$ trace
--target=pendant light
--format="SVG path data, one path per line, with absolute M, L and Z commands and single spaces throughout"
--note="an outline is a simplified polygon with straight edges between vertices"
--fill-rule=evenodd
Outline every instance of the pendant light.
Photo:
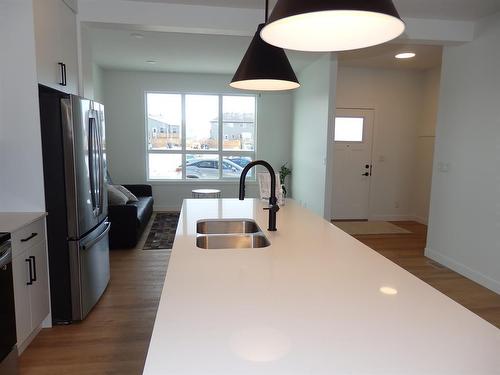
M 300 86 L 297 78 L 283 49 L 269 44 L 262 40 L 260 34 L 265 24 L 260 24 L 230 84 L 231 87 L 244 90 L 265 91 L 276 91 L 296 89 Z M 267 23 L 268 13 L 268 0 L 265 1 L 266 10 L 265 18 Z
M 320 52 L 349 50 L 363 48 L 384 43 L 397 37 L 403 33 L 405 26 L 391 0 L 278 0 L 267 24 L 261 32 L 262 39 L 268 43 L 285 49 Z

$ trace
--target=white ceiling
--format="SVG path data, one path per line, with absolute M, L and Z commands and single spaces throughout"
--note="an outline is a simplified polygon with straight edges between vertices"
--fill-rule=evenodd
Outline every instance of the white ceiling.
M 494 13 L 500 11 L 500 0 L 393 0 L 402 17 L 428 18 L 439 19 L 468 20 L 474 20 Z M 133 0 L 133 1 L 182 4 L 229 7 L 237 8 L 264 9 L 264 0 Z M 277 1 L 270 1 L 271 6 Z
M 94 61 L 100 66 L 110 69 L 196 73 L 227 74 L 233 74 L 237 68 L 250 42 L 251 37 L 216 35 L 190 34 L 159 32 L 139 32 L 144 37 L 140 39 L 131 36 L 138 31 L 122 29 L 98 28 L 94 27 L 88 29 Z M 384 45 L 353 51 L 343 52 L 339 54 L 340 65 L 383 68 L 425 69 L 440 65 L 442 47 L 425 45 L 414 45 L 384 44 Z M 295 72 L 300 72 L 303 68 L 324 54 L 286 51 Z M 409 50 L 414 51 L 418 55 L 413 59 L 403 61 L 394 59 L 394 55 L 399 52 Z M 155 60 L 155 64 L 146 63 L 149 60 Z
M 339 55 L 339 64 L 343 66 L 400 69 L 413 69 L 422 70 L 440 66 L 442 58 L 442 46 L 422 45 L 394 44 L 383 44 L 376 46 L 359 50 L 341 52 Z M 409 59 L 396 59 L 395 55 L 402 52 L 412 52 L 416 53 L 416 57 Z
M 89 36 L 92 47 L 93 59 L 97 64 L 106 68 L 129 70 L 160 71 L 195 73 L 232 74 L 237 68 L 250 42 L 250 37 L 240 36 L 196 34 L 146 31 L 139 31 L 131 25 L 120 25 L 88 24 Z M 409 46 L 394 44 L 386 44 L 361 50 L 339 53 L 340 65 L 385 68 L 426 69 L 440 64 L 442 49 L 437 46 L 415 45 L 410 48 L 417 53 L 416 58 L 404 61 L 394 59 L 395 54 Z M 500 10 L 500 0 L 393 0 L 403 16 L 414 17 L 464 19 L 476 19 Z M 262 8 L 264 1 L 258 0 L 131 0 L 135 1 L 190 4 L 233 7 Z M 307 65 L 319 58 L 321 54 L 286 51 L 294 69 L 298 73 Z M 144 36 L 141 40 L 130 36 L 135 32 L 139 32 Z M 146 60 L 155 60 L 156 64 L 148 64 Z M 271 7 L 276 0 L 270 0 Z
M 195 73 L 230 74 L 235 72 L 250 42 L 251 37 L 216 35 L 171 33 L 163 32 L 139 32 L 144 36 L 141 40 L 130 36 L 138 31 L 120 29 L 98 28 L 93 27 L 88 29 L 92 48 L 93 60 L 101 67 L 127 70 L 161 71 Z M 288 52 L 294 70 L 298 71 L 322 55 L 299 52 Z M 155 60 L 157 64 L 148 64 L 146 60 Z

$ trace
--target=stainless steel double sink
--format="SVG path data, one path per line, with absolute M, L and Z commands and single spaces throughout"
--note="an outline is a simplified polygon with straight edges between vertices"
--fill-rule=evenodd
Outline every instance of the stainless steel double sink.
M 260 228 L 255 221 L 247 219 L 210 219 L 206 220 L 201 220 L 197 222 L 197 234 L 196 243 L 197 247 L 204 249 L 231 249 L 254 248 L 263 248 L 269 246 L 270 242 L 265 236 Z

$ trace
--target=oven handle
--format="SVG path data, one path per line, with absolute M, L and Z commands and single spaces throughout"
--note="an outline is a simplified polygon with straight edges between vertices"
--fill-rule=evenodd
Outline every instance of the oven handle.
M 9 248 L 0 258 L 0 268 L 4 267 L 5 266 L 10 263 L 11 263 L 12 260 L 12 256 L 11 251 Z

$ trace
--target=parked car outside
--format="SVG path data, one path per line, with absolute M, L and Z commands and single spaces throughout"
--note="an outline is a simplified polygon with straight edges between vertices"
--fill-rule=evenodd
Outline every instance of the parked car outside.
M 249 164 L 252 160 L 252 158 L 251 157 L 241 156 L 230 156 L 226 158 L 226 159 L 238 165 L 243 168 Z
M 192 159 L 186 163 L 186 178 L 191 179 L 219 179 L 219 160 L 214 158 L 213 159 L 203 158 L 201 159 Z M 239 178 L 243 169 L 241 166 L 227 159 L 222 159 L 222 178 Z

